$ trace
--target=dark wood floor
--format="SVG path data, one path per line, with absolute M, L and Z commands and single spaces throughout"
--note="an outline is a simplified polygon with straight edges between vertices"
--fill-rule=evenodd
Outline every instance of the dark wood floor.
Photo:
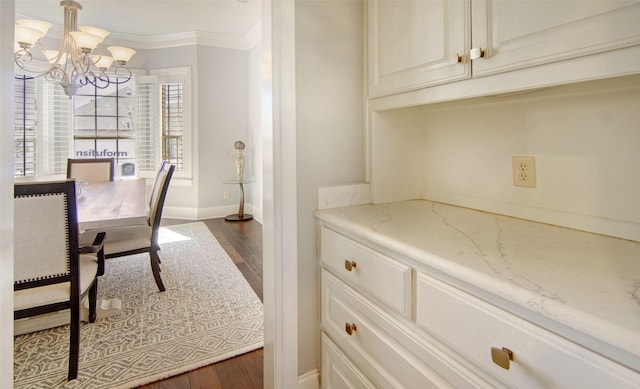
M 217 389 L 256 389 L 263 388 L 263 349 L 255 351 L 176 376 L 140 387 L 140 389 L 194 389 L 198 388 Z M 228 222 L 221 218 L 204 220 L 206 225 L 238 267 L 261 300 L 263 276 L 262 271 L 262 226 L 254 220 L 241 222 Z M 180 220 L 171 220 L 167 219 L 161 224 L 168 225 L 189 222 Z

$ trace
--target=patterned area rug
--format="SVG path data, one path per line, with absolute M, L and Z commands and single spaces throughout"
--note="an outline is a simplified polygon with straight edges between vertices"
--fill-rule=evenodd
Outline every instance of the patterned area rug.
M 260 348 L 263 344 L 263 305 L 237 268 L 203 223 L 191 223 L 162 228 L 161 239 L 162 276 L 166 287 L 165 293 L 158 292 L 150 270 L 148 255 L 142 254 L 106 260 L 106 274 L 99 279 L 99 299 L 116 297 L 122 300 L 122 311 L 119 315 L 98 320 L 93 324 L 82 323 L 79 379 L 66 383 L 68 363 L 68 325 L 14 337 L 14 388 L 131 388 L 184 372 Z

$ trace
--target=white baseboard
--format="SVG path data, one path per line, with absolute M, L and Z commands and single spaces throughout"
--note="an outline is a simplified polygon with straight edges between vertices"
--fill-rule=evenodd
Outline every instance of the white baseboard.
M 173 219 L 194 220 L 200 220 L 216 218 L 221 218 L 238 212 L 238 205 L 227 205 L 223 206 L 219 206 L 202 208 L 173 207 L 167 206 L 163 207 L 163 218 Z M 246 213 L 252 214 L 259 223 L 262 223 L 262 209 L 257 209 L 250 204 L 245 204 L 244 211 Z
M 298 389 L 319 389 L 320 385 L 319 378 L 319 369 L 315 369 L 298 376 Z

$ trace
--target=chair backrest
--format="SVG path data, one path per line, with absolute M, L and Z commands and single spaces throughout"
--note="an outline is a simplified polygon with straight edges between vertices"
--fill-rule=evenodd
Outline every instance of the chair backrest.
M 59 182 L 15 183 L 14 191 L 14 291 L 63 282 L 71 281 L 72 299 L 75 293 L 79 294 L 79 263 L 78 234 L 75 181 L 63 181 Z
M 149 210 L 152 207 L 153 193 L 156 193 L 160 175 L 163 171 L 167 169 L 170 164 L 170 162 L 166 160 L 162 160 L 157 174 L 156 177 L 152 191 L 152 196 L 150 197 L 149 206 Z
M 114 174 L 115 162 L 114 158 L 97 158 L 75 159 L 70 158 L 67 162 L 67 178 L 75 178 L 76 180 L 93 181 L 114 181 Z
M 168 161 L 162 161 L 161 166 L 157 174 L 154 184 L 150 199 L 149 218 L 149 224 L 152 228 L 152 242 L 157 244 L 158 230 L 160 226 L 162 211 L 166 195 L 173 173 L 175 169 L 175 165 L 171 165 Z

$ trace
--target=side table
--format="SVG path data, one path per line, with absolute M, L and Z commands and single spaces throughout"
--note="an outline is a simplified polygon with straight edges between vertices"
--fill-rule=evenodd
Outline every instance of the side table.
M 226 184 L 238 184 L 240 188 L 240 193 L 239 206 L 238 213 L 229 215 L 225 217 L 225 220 L 230 221 L 244 221 L 252 219 L 254 217 L 250 214 L 244 214 L 244 184 L 249 184 L 254 182 L 256 180 L 241 180 L 243 181 L 235 180 L 223 182 Z

